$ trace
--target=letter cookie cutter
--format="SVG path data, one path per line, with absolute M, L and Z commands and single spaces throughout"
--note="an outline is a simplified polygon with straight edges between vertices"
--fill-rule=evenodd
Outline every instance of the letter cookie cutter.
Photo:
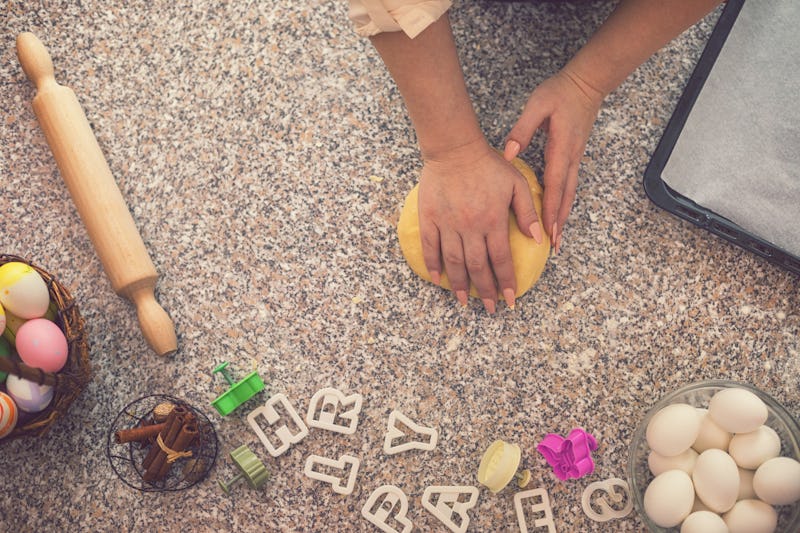
M 594 471 L 594 463 L 590 453 L 597 448 L 597 443 L 594 437 L 581 428 L 576 428 L 571 431 L 566 439 L 556 434 L 548 434 L 536 448 L 542 454 L 553 469 L 555 475 L 562 481 L 571 478 L 579 478 Z
M 538 499 L 539 501 L 530 506 L 530 510 L 543 515 L 541 518 L 534 518 L 532 526 L 536 528 L 547 528 L 548 533 L 556 533 L 555 525 L 552 513 L 552 509 L 547 491 L 543 488 L 537 488 L 515 494 L 514 499 L 514 505 L 519 527 L 521 533 L 528 533 L 528 528 L 525 510 L 523 506 L 523 500 L 527 500 Z
M 357 475 L 360 465 L 360 459 L 346 454 L 341 456 L 338 460 L 331 459 L 316 455 L 309 456 L 305 462 L 304 473 L 309 478 L 328 483 L 331 485 L 333 491 L 342 495 L 349 495 L 353 492 Z M 314 469 L 314 465 L 320 465 L 340 471 L 347 475 L 337 476 L 323 473 Z M 346 483 L 343 485 L 341 480 L 346 478 Z
M 589 484 L 582 494 L 581 503 L 584 513 L 591 519 L 595 521 L 602 522 L 625 517 L 633 510 L 633 499 L 631 496 L 629 486 L 627 482 L 619 478 L 614 477 L 604 480 L 594 482 Z M 592 502 L 591 498 L 592 494 L 599 490 L 607 494 L 614 503 L 619 504 L 625 499 L 627 500 L 622 509 L 613 509 L 609 503 L 605 495 L 599 497 Z M 600 513 L 596 512 L 592 504 L 596 507 L 600 509 Z M 615 488 L 621 489 L 621 495 Z
M 361 511 L 362 516 L 385 533 L 409 533 L 413 528 L 413 524 L 407 516 L 408 508 L 408 499 L 404 492 L 396 486 L 390 485 L 382 485 L 373 491 Z M 403 528 L 399 530 L 390 525 L 390 521 L 396 521 Z M 399 507 L 394 513 L 396 507 Z
M 250 426 L 267 449 L 268 453 L 273 457 L 277 457 L 283 454 L 294 444 L 299 442 L 308 435 L 309 431 L 305 424 L 291 404 L 285 394 L 277 393 L 267 400 L 266 404 L 255 409 L 247 415 L 247 420 Z M 276 409 L 278 405 L 282 406 L 288 415 L 290 420 L 296 425 L 298 431 L 294 432 L 285 424 L 279 427 L 274 431 L 274 435 L 281 441 L 279 446 L 274 446 L 257 421 L 259 414 L 267 420 L 269 427 L 284 419 Z
M 467 512 L 477 504 L 479 489 L 473 486 L 430 486 L 425 489 L 422 498 L 422 505 L 426 509 L 454 533 L 465 533 L 471 520 Z M 460 501 L 462 495 L 469 495 L 468 501 Z M 432 500 L 434 495 L 438 495 L 435 505 Z M 453 519 L 458 516 L 458 521 Z
M 438 441 L 438 430 L 434 428 L 430 428 L 419 425 L 414 422 L 401 412 L 397 410 L 393 410 L 389 416 L 387 427 L 387 433 L 384 440 L 383 449 L 387 455 L 392 455 L 414 449 L 429 451 L 434 449 Z M 410 441 L 392 447 L 392 442 L 397 439 L 406 436 L 405 432 L 396 426 L 397 420 L 416 434 L 427 436 L 428 442 L 418 441 Z
M 312 396 L 307 413 L 306 420 L 309 427 L 319 428 L 343 434 L 353 434 L 356 430 L 363 401 L 362 395 L 357 393 L 347 396 L 335 388 L 329 387 L 318 391 Z M 347 425 L 336 424 L 337 417 L 349 421 Z M 339 413 L 340 407 L 349 409 Z

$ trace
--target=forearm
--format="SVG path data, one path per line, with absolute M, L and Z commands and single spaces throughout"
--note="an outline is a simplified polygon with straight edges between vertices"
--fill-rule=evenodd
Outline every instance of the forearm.
M 622 0 L 606 21 L 565 67 L 565 72 L 602 95 L 607 95 L 623 82 L 630 73 L 657 51 L 712 10 L 722 0 Z
M 434 159 L 443 152 L 484 140 L 467 91 L 447 15 L 443 15 L 412 40 L 402 32 L 391 32 L 381 33 L 370 38 L 395 81 L 403 97 L 410 117 L 416 131 L 423 157 L 427 159 Z

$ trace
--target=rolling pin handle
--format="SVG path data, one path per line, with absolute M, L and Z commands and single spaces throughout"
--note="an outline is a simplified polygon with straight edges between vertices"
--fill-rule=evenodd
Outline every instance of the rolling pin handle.
M 23 32 L 18 35 L 16 43 L 18 57 L 23 69 L 27 76 L 36 86 L 37 90 L 41 90 L 44 86 L 50 83 L 55 83 L 54 69 L 51 57 L 45 46 L 33 33 L 27 32 Z
M 177 338 L 173 321 L 156 300 L 153 291 L 152 287 L 143 287 L 128 294 L 135 306 L 140 327 L 148 344 L 158 355 L 167 356 L 174 354 L 177 350 Z

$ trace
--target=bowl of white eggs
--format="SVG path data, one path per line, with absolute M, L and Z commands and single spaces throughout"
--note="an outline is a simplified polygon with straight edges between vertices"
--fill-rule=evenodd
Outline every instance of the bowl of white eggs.
M 721 533 L 800 532 L 800 424 L 784 407 L 764 392 L 748 384 L 718 380 L 695 383 L 673 392 L 655 404 L 640 423 L 633 436 L 628 460 L 628 481 L 637 511 L 652 533 Z

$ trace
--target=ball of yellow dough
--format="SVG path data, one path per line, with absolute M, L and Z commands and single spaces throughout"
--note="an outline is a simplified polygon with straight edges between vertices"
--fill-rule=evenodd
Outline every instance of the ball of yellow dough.
M 514 214 L 510 210 L 509 223 L 509 239 L 516 281 L 516 297 L 521 296 L 533 286 L 543 272 L 550 250 L 550 243 L 547 234 L 543 232 L 541 244 L 523 234 L 518 227 Z M 401 250 L 411 269 L 419 276 L 427 281 L 432 281 L 424 261 L 419 225 L 418 204 L 418 184 L 407 194 L 398 223 L 398 233 Z M 510 162 L 527 180 L 541 224 L 542 190 L 532 169 L 518 158 Z M 447 289 L 452 289 L 445 272 L 441 274 L 441 286 Z M 470 296 L 478 297 L 476 288 L 470 285 Z M 501 292 L 498 297 L 503 298 Z

